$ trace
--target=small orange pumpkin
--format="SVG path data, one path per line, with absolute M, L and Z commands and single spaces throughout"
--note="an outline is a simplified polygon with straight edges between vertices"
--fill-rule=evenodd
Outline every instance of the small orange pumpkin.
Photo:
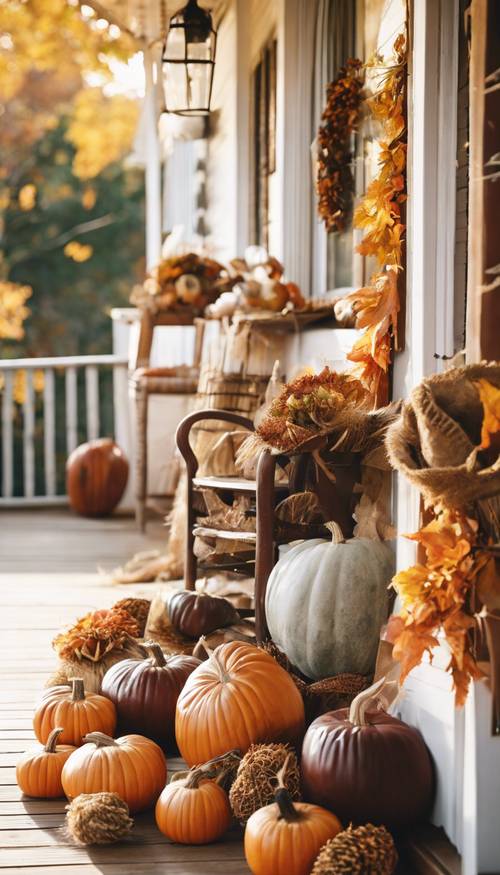
M 60 726 L 64 729 L 59 740 L 64 744 L 81 745 L 86 734 L 93 731 L 101 731 L 113 736 L 116 726 L 116 712 L 114 704 L 104 696 L 85 692 L 83 680 L 75 677 L 71 682 L 71 690 L 66 686 L 58 686 L 47 689 L 34 715 L 33 726 L 36 737 L 42 743 L 46 743 L 51 732 L 56 727 Z
M 342 825 L 335 815 L 323 808 L 306 803 L 294 802 L 283 784 L 283 776 L 286 764 L 278 775 L 278 788 L 275 795 L 275 803 L 266 806 L 253 813 L 247 822 L 244 838 L 244 847 L 246 859 L 253 875 L 309 875 L 313 864 L 322 846 L 330 839 L 334 838 L 342 829 Z
M 232 641 L 221 645 L 213 651 L 206 647 L 210 657 L 190 674 L 177 701 L 175 730 L 177 743 L 182 756 L 190 766 L 207 761 L 233 748 L 245 753 L 253 742 L 287 741 L 295 744 L 301 741 L 304 728 L 304 707 L 301 695 L 287 672 L 267 653 L 253 645 L 237 641 Z
M 215 841 L 223 835 L 231 824 L 232 815 L 228 797 L 224 789 L 213 780 L 209 780 L 202 769 L 194 769 L 185 779 L 173 781 L 165 787 L 157 802 L 155 813 L 157 825 L 161 832 L 174 842 L 192 845 L 206 844 Z
M 39 744 L 24 753 L 19 760 L 16 766 L 16 778 L 18 785 L 24 794 L 37 798 L 56 798 L 64 795 L 61 779 L 61 775 L 64 764 L 76 747 L 69 745 L 57 745 L 57 741 L 63 730 L 60 726 L 51 731 L 45 745 Z
M 67 797 L 71 800 L 81 794 L 105 792 L 115 793 L 129 806 L 130 812 L 137 812 L 150 807 L 155 803 L 166 782 L 167 774 L 166 760 L 160 747 L 154 742 L 140 735 L 128 735 L 115 740 L 101 732 L 92 732 L 85 737 L 83 746 L 74 751 L 64 765 L 62 773 L 62 786 Z

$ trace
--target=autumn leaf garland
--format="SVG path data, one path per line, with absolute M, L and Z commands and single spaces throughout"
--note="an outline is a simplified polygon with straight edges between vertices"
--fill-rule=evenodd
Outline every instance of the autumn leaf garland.
M 368 285 L 347 296 L 356 317 L 356 327 L 366 329 L 347 357 L 356 364 L 352 372 L 371 392 L 376 402 L 385 401 L 387 393 L 387 372 L 389 367 L 392 337 L 397 347 L 397 316 L 399 309 L 399 298 L 397 288 L 397 274 L 402 265 L 402 242 L 405 228 L 401 216 L 401 206 L 406 199 L 406 127 L 404 113 L 406 90 L 406 37 L 401 33 L 394 43 L 395 64 L 384 66 L 380 57 L 376 55 L 366 66 L 371 69 L 378 88 L 367 101 L 371 114 L 383 127 L 384 136 L 381 140 L 377 176 L 371 183 L 354 213 L 354 227 L 364 230 L 364 236 L 357 249 L 361 255 L 375 257 L 379 268 Z
M 402 611 L 390 619 L 386 636 L 393 645 L 393 657 L 401 663 L 401 684 L 412 669 L 421 663 L 426 653 L 432 658 L 432 650 L 440 643 L 438 635 L 443 635 L 450 651 L 449 669 L 453 678 L 456 706 L 463 705 L 466 699 L 470 680 L 482 677 L 472 649 L 472 634 L 478 602 L 490 610 L 497 610 L 500 606 L 500 581 L 498 560 L 477 520 L 457 510 L 441 505 L 434 508 L 435 517 L 415 534 L 406 536 L 422 545 L 426 562 L 417 564 L 396 574 L 391 583 L 402 601 Z M 491 446 L 493 437 L 500 431 L 500 390 L 486 379 L 479 379 L 476 385 L 483 407 L 483 417 L 480 450 Z

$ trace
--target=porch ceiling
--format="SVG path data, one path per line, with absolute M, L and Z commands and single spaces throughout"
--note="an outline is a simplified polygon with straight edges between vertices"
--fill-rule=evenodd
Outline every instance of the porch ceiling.
M 146 0 L 80 0 L 80 5 L 85 5 L 93 7 L 97 14 L 118 25 L 121 29 L 129 32 L 138 39 L 151 43 L 163 38 L 167 30 L 170 17 L 185 5 L 187 0 Z M 216 25 L 219 23 L 230 0 L 199 0 L 199 5 L 211 11 Z

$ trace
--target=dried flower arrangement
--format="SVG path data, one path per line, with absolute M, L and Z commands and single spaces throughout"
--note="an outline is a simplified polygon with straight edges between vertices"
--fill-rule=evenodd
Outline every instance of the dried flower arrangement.
M 343 299 L 341 305 L 349 301 L 356 317 L 356 327 L 366 329 L 347 357 L 356 364 L 352 372 L 370 391 L 376 403 L 387 401 L 387 372 L 389 367 L 392 337 L 397 349 L 397 314 L 400 306 L 397 285 L 397 274 L 402 268 L 402 242 L 405 228 L 401 216 L 401 206 L 406 199 L 406 128 L 405 115 L 407 52 L 405 34 L 399 34 L 393 48 L 395 63 L 385 66 L 382 58 L 376 55 L 366 65 L 367 70 L 371 70 L 377 85 L 375 93 L 366 100 L 372 117 L 383 126 L 383 138 L 380 143 L 379 170 L 354 213 L 354 226 L 365 232 L 357 251 L 364 256 L 376 257 L 379 268 L 368 285 Z
M 149 310 L 155 313 L 168 310 L 180 310 L 188 308 L 200 314 L 208 304 L 215 301 L 222 292 L 230 290 L 236 281 L 220 263 L 210 258 L 191 253 L 164 259 L 158 266 L 153 269 L 142 285 L 138 285 L 133 288 L 131 296 L 131 303 L 139 308 Z
M 327 100 L 317 138 L 318 150 L 317 188 L 318 196 L 318 212 L 325 225 L 327 232 L 340 231 L 344 230 L 351 216 L 354 187 L 354 179 L 352 169 L 352 135 L 357 127 L 362 99 L 363 80 L 361 60 L 349 59 L 336 78 L 327 87 Z
M 79 660 L 87 659 L 93 662 L 98 662 L 110 651 L 123 648 L 129 637 L 138 637 L 139 627 L 137 622 L 125 609 L 110 609 L 91 612 L 78 620 L 74 626 L 58 635 L 53 641 L 53 646 L 60 658 L 67 659 L 75 658 Z
M 387 443 L 392 464 L 419 486 L 434 517 L 415 534 L 407 536 L 421 546 L 425 559 L 395 575 L 392 583 L 402 602 L 402 611 L 388 622 L 387 638 L 393 645 L 393 657 L 402 664 L 400 683 L 416 665 L 440 643 L 439 637 L 443 635 L 450 652 L 449 670 L 452 675 L 457 706 L 465 702 L 470 681 L 481 676 L 474 649 L 473 633 L 479 611 L 485 616 L 500 608 L 500 572 L 498 555 L 500 535 L 500 463 L 496 434 L 500 429 L 500 370 L 499 366 L 482 364 L 452 371 L 430 378 L 414 390 L 399 421 L 389 429 Z
M 57 635 L 52 644 L 61 661 L 57 673 L 48 681 L 48 686 L 52 686 L 56 679 L 59 684 L 68 682 L 73 677 L 83 677 L 86 688 L 89 692 L 99 692 L 102 679 L 107 669 L 116 662 L 129 657 L 145 658 L 147 654 L 140 645 L 138 639 L 141 631 L 139 623 L 126 608 L 116 607 L 91 612 L 78 620 L 73 626 Z
M 369 404 L 369 394 L 363 387 L 360 382 L 348 374 L 339 374 L 326 367 L 318 374 L 307 374 L 296 379 L 286 385 L 278 396 L 272 403 L 266 415 L 256 430 L 257 437 L 264 443 L 284 452 L 295 450 L 308 439 L 336 428 L 347 427 L 350 420 L 362 411 L 367 409 Z

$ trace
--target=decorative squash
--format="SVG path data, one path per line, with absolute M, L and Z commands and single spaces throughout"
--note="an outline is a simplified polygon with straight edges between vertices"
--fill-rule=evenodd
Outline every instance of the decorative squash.
M 185 779 L 173 781 L 165 787 L 157 802 L 155 813 L 157 825 L 161 832 L 174 842 L 192 845 L 204 844 L 215 841 L 223 835 L 231 824 L 232 815 L 227 793 L 217 782 L 207 779 L 207 775 L 202 769 L 194 769 Z
M 244 847 L 246 859 L 253 875 L 309 875 L 313 864 L 322 846 L 342 830 L 342 826 L 337 817 L 323 808 L 305 803 L 293 802 L 287 790 L 282 786 L 281 772 L 278 776 L 278 788 L 275 795 L 275 802 L 256 811 L 247 822 L 244 838 Z
M 344 541 L 340 527 L 335 523 L 329 523 L 333 540 L 314 539 L 297 544 L 286 552 L 274 567 L 268 580 L 265 604 L 266 618 L 272 640 L 304 675 L 315 680 L 347 672 L 365 675 L 373 673 L 381 627 L 388 617 L 388 585 L 393 574 L 394 556 L 386 543 L 363 538 Z
M 64 795 L 61 779 L 61 775 L 64 764 L 70 755 L 76 748 L 70 745 L 57 745 L 58 738 L 64 730 L 60 726 L 51 731 L 45 745 L 38 745 L 24 753 L 16 765 L 16 780 L 23 793 L 36 798 L 56 798 Z
M 266 653 L 253 645 L 233 640 L 210 651 L 209 659 L 198 666 L 188 679 L 178 699 L 175 726 L 177 743 L 181 754 L 189 765 L 202 763 L 235 747 L 244 753 L 253 742 L 288 741 L 296 744 L 302 736 L 304 725 L 304 705 L 299 692 L 289 675 Z
M 117 663 L 108 670 L 103 679 L 102 691 L 114 704 L 116 708 L 120 731 L 125 732 L 136 732 L 152 739 L 160 745 L 168 748 L 175 744 L 175 714 L 177 699 L 189 675 L 200 664 L 200 660 L 191 656 L 173 655 L 166 658 L 159 644 L 151 642 L 145 645 L 151 654 L 151 658 L 144 660 L 126 659 Z
M 384 682 L 384 678 L 354 699 L 350 708 L 327 713 L 317 718 L 308 728 L 304 741 L 301 762 L 304 798 L 335 811 L 344 823 L 360 824 L 370 822 L 396 828 L 408 826 L 422 819 L 429 811 L 433 800 L 434 784 L 433 766 L 429 752 L 419 732 L 414 728 L 380 710 L 375 710 L 376 696 Z
M 198 639 L 201 635 L 207 635 L 220 628 L 240 622 L 240 616 L 231 603 L 225 598 L 211 596 L 206 594 L 183 590 L 172 595 L 168 603 L 168 610 L 169 618 L 176 631 L 186 636 Z
M 150 807 L 155 803 L 166 782 L 167 774 L 166 760 L 160 747 L 151 740 L 139 735 L 130 735 L 121 737 L 115 740 L 100 732 L 92 732 L 85 737 L 84 745 L 71 754 L 63 767 L 62 776 L 62 786 L 67 797 L 71 800 L 81 794 L 108 792 L 117 794 L 129 807 L 131 813 L 140 811 Z
M 66 474 L 67 492 L 72 509 L 83 516 L 96 517 L 109 515 L 118 504 L 124 492 L 127 483 L 129 467 L 128 462 L 122 450 L 108 437 L 82 444 L 71 453 L 66 464 Z
M 52 730 L 60 725 L 64 729 L 59 740 L 62 744 L 81 745 L 86 734 L 93 731 L 101 731 L 113 736 L 116 726 L 116 713 L 114 704 L 108 699 L 101 695 L 85 692 L 82 678 L 73 678 L 71 682 L 71 689 L 66 686 L 56 686 L 46 690 L 33 718 L 33 726 L 36 737 L 41 743 L 46 743 Z

